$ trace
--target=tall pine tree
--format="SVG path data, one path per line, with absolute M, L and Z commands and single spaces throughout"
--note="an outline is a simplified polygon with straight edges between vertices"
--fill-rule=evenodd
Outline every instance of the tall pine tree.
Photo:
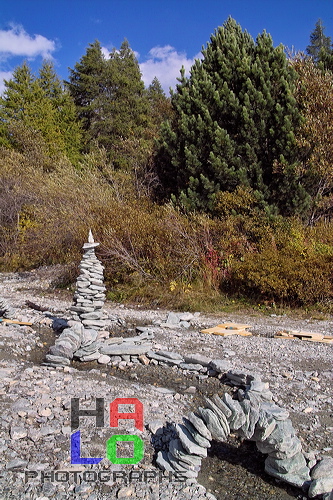
M 94 145 L 105 148 L 112 162 L 115 167 L 127 168 L 128 164 L 125 151 L 128 140 L 141 138 L 147 124 L 148 114 L 148 103 L 138 63 L 134 53 L 125 39 L 119 50 L 113 48 L 109 58 L 104 58 L 100 44 L 97 40 L 89 46 L 86 53 L 71 71 L 68 86 L 70 92 L 78 108 L 79 117 L 82 121 L 86 134 L 87 150 Z
M 163 125 L 159 151 L 156 162 L 159 175 L 166 197 L 173 193 L 184 207 L 191 210 L 213 211 L 217 191 L 233 191 L 240 185 L 251 187 L 262 205 L 285 214 L 302 212 L 307 206 L 309 197 L 299 182 L 296 169 L 297 151 L 294 133 L 300 123 L 301 118 L 293 95 L 295 72 L 288 64 L 282 46 L 274 48 L 271 37 L 266 33 L 259 35 L 256 41 L 230 17 L 222 27 L 218 28 L 203 51 L 203 60 L 197 60 L 191 69 L 190 78 L 185 78 L 183 69 L 176 90 L 172 95 L 174 118 Z
M 313 60 L 320 68 L 325 70 L 328 69 L 333 71 L 333 47 L 331 37 L 325 35 L 325 28 L 321 19 L 319 19 L 316 23 L 315 27 L 313 31 L 310 36 L 310 43 L 306 49 L 307 53 L 311 56 Z

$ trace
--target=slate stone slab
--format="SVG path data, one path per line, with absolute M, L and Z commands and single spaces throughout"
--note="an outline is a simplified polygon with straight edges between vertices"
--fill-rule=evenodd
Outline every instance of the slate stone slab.
M 209 440 L 200 434 L 197 430 L 187 418 L 183 417 L 183 421 L 185 426 L 197 443 L 204 448 L 210 448 L 211 444 Z
M 204 447 L 199 446 L 185 426 L 182 424 L 177 424 L 176 426 L 176 430 L 178 434 L 180 440 L 183 446 L 188 453 L 196 455 L 203 457 L 207 457 L 207 448 L 202 448 Z
M 175 439 L 172 439 L 169 444 L 169 450 L 172 455 L 179 460 L 183 462 L 187 463 L 191 466 L 201 466 L 202 459 L 200 456 L 193 454 L 189 454 L 182 445 L 182 444 L 179 438 Z
M 119 345 L 115 344 L 111 345 L 103 345 L 99 350 L 100 354 L 115 355 L 134 355 L 147 354 L 151 348 L 151 344 L 146 344 L 138 345 L 126 343 L 123 343 Z
M 188 416 L 188 419 L 192 424 L 198 431 L 200 434 L 210 441 L 212 440 L 212 436 L 211 433 L 201 418 L 197 416 L 194 412 L 190 412 Z
M 199 407 L 198 412 L 200 416 L 204 421 L 207 427 L 211 433 L 213 438 L 218 441 L 222 442 L 226 441 L 227 437 L 220 423 L 218 418 L 212 410 Z

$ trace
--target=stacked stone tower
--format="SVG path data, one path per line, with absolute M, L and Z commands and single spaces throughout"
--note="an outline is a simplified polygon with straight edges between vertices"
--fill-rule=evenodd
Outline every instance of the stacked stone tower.
M 83 248 L 84 253 L 80 265 L 80 274 L 76 282 L 76 290 L 74 295 L 73 304 L 70 309 L 73 316 L 73 320 L 81 322 L 85 328 L 99 330 L 105 327 L 103 308 L 106 296 L 105 295 L 104 277 L 103 274 L 104 267 L 95 254 L 95 248 L 100 244 L 95 242 L 91 230 L 89 230 L 88 243 L 84 243 Z

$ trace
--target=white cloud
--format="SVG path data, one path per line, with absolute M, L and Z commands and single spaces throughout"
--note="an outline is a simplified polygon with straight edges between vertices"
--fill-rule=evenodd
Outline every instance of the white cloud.
M 2 95 L 5 89 L 5 87 L 4 80 L 5 80 L 9 81 L 12 77 L 12 72 L 8 71 L 0 71 L 0 96 Z
M 166 93 L 169 94 L 169 87 L 176 88 L 177 80 L 180 76 L 180 70 L 183 65 L 187 76 L 191 67 L 194 63 L 195 59 L 202 58 L 201 53 L 197 54 L 193 59 L 187 57 L 186 53 L 177 52 L 175 48 L 169 45 L 163 46 L 164 47 L 159 46 L 153 47 L 149 52 L 149 56 L 148 60 L 140 64 L 140 68 L 143 80 L 146 86 L 148 86 L 156 76 L 157 77 Z
M 0 54 L 2 58 L 8 58 L 14 56 L 25 56 L 29 58 L 34 58 L 38 56 L 41 56 L 46 59 L 52 58 L 52 54 L 56 49 L 56 42 L 48 39 L 41 35 L 37 34 L 30 36 L 21 25 L 11 25 L 11 28 L 7 30 L 0 30 Z

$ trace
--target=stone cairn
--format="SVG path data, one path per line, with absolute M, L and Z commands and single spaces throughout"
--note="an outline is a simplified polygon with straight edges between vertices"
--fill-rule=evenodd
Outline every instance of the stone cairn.
M 0 298 L 0 316 L 5 318 L 8 319 L 12 319 L 15 317 L 16 313 L 15 309 L 8 304 L 7 300 L 3 299 L 5 298 Z
M 83 361 L 98 359 L 102 355 L 97 351 L 100 345 L 97 341 L 99 337 L 99 331 L 105 327 L 105 322 L 103 310 L 105 298 L 105 290 L 103 272 L 104 268 L 95 255 L 95 248 L 100 244 L 95 242 L 91 231 L 89 231 L 88 242 L 83 245 L 84 254 L 80 266 L 80 273 L 76 283 L 76 290 L 74 295 L 73 304 L 70 309 L 73 319 L 67 322 L 67 326 L 51 347 L 44 363 L 49 366 L 68 366 L 76 353 L 81 349 L 83 353 Z M 91 357 L 92 352 L 96 355 Z
M 104 305 L 105 297 L 105 289 L 103 272 L 104 268 L 101 263 L 97 258 L 95 254 L 95 248 L 100 244 L 95 242 L 91 230 L 89 230 L 88 243 L 84 243 L 83 247 L 84 253 L 80 266 L 80 274 L 77 280 L 73 304 L 70 309 L 74 321 L 79 321 L 83 324 L 85 328 L 92 328 L 97 330 L 105 328 L 104 314 L 102 309 Z

